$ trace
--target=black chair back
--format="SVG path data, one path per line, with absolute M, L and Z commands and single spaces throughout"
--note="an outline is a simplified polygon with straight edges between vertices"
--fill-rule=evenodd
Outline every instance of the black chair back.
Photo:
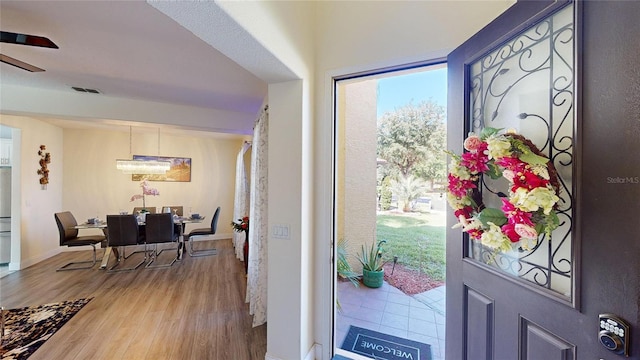
M 159 214 L 147 214 L 146 216 L 145 225 L 146 243 L 157 243 L 172 242 L 177 240 L 177 237 L 174 231 L 174 223 L 172 214 L 166 213 L 161 213 Z
M 66 242 L 70 240 L 76 239 L 78 236 L 78 229 L 73 228 L 78 224 L 75 218 L 69 210 L 64 212 L 56 213 L 54 215 L 59 232 L 60 242 L 60 246 L 66 246 Z
M 124 246 L 135 245 L 139 243 L 138 224 L 135 215 L 107 215 L 108 242 L 110 246 Z
M 215 234 L 216 232 L 218 220 L 219 219 L 220 207 L 217 207 L 217 208 L 212 218 L 211 225 L 210 224 L 211 230 L 211 234 Z

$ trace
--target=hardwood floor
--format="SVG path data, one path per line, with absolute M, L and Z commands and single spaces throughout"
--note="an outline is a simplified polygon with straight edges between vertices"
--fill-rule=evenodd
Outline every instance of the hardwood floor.
M 218 255 L 195 258 L 186 255 L 170 268 L 154 269 L 140 268 L 131 272 L 111 273 L 99 269 L 56 272 L 57 268 L 70 261 L 90 259 L 90 251 L 63 253 L 23 270 L 0 278 L 0 303 L 7 309 L 89 297 L 94 298 L 31 356 L 29 360 L 52 359 L 76 360 L 93 359 L 234 359 L 264 359 L 266 351 L 266 324 L 252 329 L 248 306 L 244 301 L 246 284 L 243 263 L 235 258 L 230 240 L 215 240 Z M 127 260 L 127 264 L 135 264 L 137 254 Z M 173 253 L 164 252 L 162 260 L 168 259 Z M 199 243 L 195 245 L 211 246 L 211 243 Z

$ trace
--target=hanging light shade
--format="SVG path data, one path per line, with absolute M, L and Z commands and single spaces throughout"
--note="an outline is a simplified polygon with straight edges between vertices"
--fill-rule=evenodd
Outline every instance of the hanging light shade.
M 149 160 L 144 160 L 116 159 L 116 168 L 126 174 L 166 174 L 166 172 L 170 170 L 171 163 L 167 161 Z M 130 154 L 131 156 L 132 142 L 132 128 L 130 125 L 129 133 L 130 137 L 129 141 L 130 149 Z M 159 151 L 160 134 L 158 129 L 158 153 Z
M 170 168 L 171 163 L 164 161 L 148 161 L 134 160 L 116 159 L 116 168 L 126 174 L 165 174 Z

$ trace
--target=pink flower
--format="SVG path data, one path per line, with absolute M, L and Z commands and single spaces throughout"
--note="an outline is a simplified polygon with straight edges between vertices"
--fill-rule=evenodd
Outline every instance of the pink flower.
M 470 134 L 465 140 L 463 145 L 465 149 L 471 152 L 474 152 L 478 150 L 483 142 L 478 136 L 473 133 L 470 133 Z
M 513 227 L 515 228 L 515 232 L 523 238 L 530 239 L 535 239 L 539 236 L 538 235 L 537 231 L 532 227 L 527 225 L 521 224 L 517 224 Z
M 140 185 L 142 187 L 143 191 L 143 195 L 150 195 L 155 196 L 159 195 L 159 191 L 157 189 L 149 187 L 147 180 L 143 180 Z
M 144 195 L 150 195 L 155 196 L 159 195 L 159 191 L 157 189 L 153 188 L 143 188 L 143 191 Z
M 514 157 L 502 157 L 495 160 L 495 164 L 503 168 L 510 170 L 514 172 L 520 172 L 524 170 L 526 165 L 527 164 L 523 162 L 519 159 Z
M 157 189 L 149 187 L 146 179 L 139 184 L 142 188 L 142 194 L 137 194 L 132 196 L 130 200 L 131 202 L 140 199 L 142 199 L 143 203 L 143 207 L 146 207 L 145 200 L 145 196 L 148 195 L 155 196 L 159 195 L 159 191 Z
M 513 225 L 522 224 L 530 226 L 534 225 L 532 221 L 532 214 L 528 212 L 523 211 L 516 207 L 507 199 L 502 199 L 503 204 L 501 208 L 507 218 L 508 222 Z
M 518 188 L 524 188 L 530 190 L 540 187 L 545 187 L 549 184 L 549 180 L 544 179 L 530 171 L 526 170 L 525 171 L 517 173 L 513 180 L 513 184 L 512 191 L 514 191 Z
M 455 211 L 454 214 L 458 219 L 461 215 L 462 216 L 466 219 L 467 219 L 471 218 L 471 214 L 473 210 L 473 208 L 469 206 L 466 206 L 462 208 Z
M 480 240 L 481 236 L 482 238 L 483 230 L 479 229 L 470 229 L 468 232 L 469 236 L 473 239 L 476 240 Z
M 477 188 L 474 182 L 470 180 L 463 180 L 453 175 L 449 174 L 448 176 L 449 182 L 448 189 L 451 194 L 457 197 L 466 197 L 468 189 Z
M 487 164 L 488 160 L 488 156 L 482 152 L 467 152 L 462 154 L 460 164 L 468 168 L 471 174 L 475 174 L 484 172 L 489 169 Z
M 520 239 L 520 235 L 516 232 L 515 227 L 515 225 L 511 223 L 507 223 L 501 227 L 501 229 L 504 235 L 508 237 L 511 242 L 518 242 Z

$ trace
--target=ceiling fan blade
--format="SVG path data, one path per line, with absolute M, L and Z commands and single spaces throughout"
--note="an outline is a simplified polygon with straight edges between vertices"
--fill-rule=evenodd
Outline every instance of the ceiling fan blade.
M 2 62 L 31 72 L 44 72 L 45 70 L 29 64 L 8 56 L 1 54 L 0 55 L 0 62 Z
M 10 32 L 0 31 L 0 42 L 4 42 L 9 43 L 25 45 L 42 47 L 51 48 L 59 48 L 56 44 L 46 37 L 14 33 Z

